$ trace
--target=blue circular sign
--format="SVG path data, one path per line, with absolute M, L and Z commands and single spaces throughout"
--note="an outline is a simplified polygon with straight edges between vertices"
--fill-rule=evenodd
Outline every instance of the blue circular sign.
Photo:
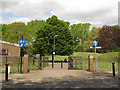
M 26 43 L 25 40 L 20 40 L 19 42 L 19 46 L 22 47 L 24 47 Z
M 96 42 L 95 40 L 93 43 L 94 46 L 97 46 L 98 44 L 97 40 Z

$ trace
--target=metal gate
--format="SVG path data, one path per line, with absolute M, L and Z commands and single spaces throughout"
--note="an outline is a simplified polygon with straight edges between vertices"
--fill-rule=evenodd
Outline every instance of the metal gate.
M 88 60 L 82 60 L 82 56 L 74 56 L 70 55 L 68 58 L 68 69 L 75 70 L 88 70 Z

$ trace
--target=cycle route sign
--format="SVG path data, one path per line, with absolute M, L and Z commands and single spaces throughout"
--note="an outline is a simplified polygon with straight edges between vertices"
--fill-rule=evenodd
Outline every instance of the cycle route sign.
M 22 47 L 24 47 L 26 43 L 25 40 L 20 40 L 19 42 L 19 46 Z

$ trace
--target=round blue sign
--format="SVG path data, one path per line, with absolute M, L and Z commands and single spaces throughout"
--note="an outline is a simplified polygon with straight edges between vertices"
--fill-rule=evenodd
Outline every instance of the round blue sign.
M 22 47 L 24 47 L 26 43 L 24 40 L 20 40 L 19 42 L 19 46 Z
M 97 46 L 98 44 L 97 40 L 96 42 L 95 40 L 93 43 L 94 46 Z

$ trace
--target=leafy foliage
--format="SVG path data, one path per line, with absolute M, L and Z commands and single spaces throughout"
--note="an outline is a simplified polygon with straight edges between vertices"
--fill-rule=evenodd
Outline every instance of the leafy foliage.
M 100 29 L 102 29 L 100 27 L 96 28 L 98 27 L 92 27 L 91 31 L 88 33 L 88 40 L 92 40 L 92 41 L 97 37 L 98 37 Z
M 113 26 L 105 26 L 107 25 L 103 26 L 99 32 L 99 36 L 95 39 L 98 41 L 98 45 L 102 47 L 103 48 L 99 51 L 103 52 L 107 52 L 113 50 L 118 46 L 120 46 L 120 29 Z
M 57 55 L 68 55 L 73 53 L 74 48 L 74 44 L 73 39 L 69 30 L 68 25 L 69 27 L 69 22 L 65 22 L 61 20 L 60 20 L 55 16 L 53 15 L 52 17 L 47 19 L 46 22 L 46 24 L 39 29 L 36 34 L 37 34 L 37 36 L 34 43 L 34 47 L 36 48 L 36 52 L 42 54 L 48 54 L 46 53 L 50 54 L 52 53 L 54 48 L 53 49 L 54 45 L 54 36 L 57 35 L 59 36 L 55 37 L 55 50 Z
M 95 50 L 93 49 L 91 49 L 90 46 L 93 46 L 93 42 L 96 37 L 98 37 L 99 33 L 99 31 L 101 28 L 100 27 L 96 28 L 98 27 L 93 27 L 92 29 L 88 34 L 88 40 L 86 42 L 85 40 L 83 44 L 84 48 L 84 51 L 89 51 L 90 52 Z
M 82 42 L 83 44 L 84 42 L 84 41 L 88 39 L 88 36 L 89 28 L 91 24 L 89 23 L 83 23 L 85 24 L 80 23 L 78 24 L 74 24 L 70 26 L 70 30 L 73 36 L 75 43 L 76 46 L 80 41 L 81 38 Z
M 33 20 L 29 22 L 28 21 L 27 26 L 32 29 L 33 33 L 32 33 L 34 37 L 35 38 L 37 30 L 40 28 L 41 28 L 41 25 L 42 27 L 45 23 L 45 21 L 41 20 L 37 20 L 33 21 Z
M 3 37 L 2 35 L 2 40 L 14 43 L 17 43 L 18 45 L 19 39 L 20 41 L 23 34 L 23 38 L 26 42 L 30 42 L 32 39 L 32 30 L 28 27 L 26 27 L 28 26 L 24 24 L 26 23 L 20 22 L 15 22 L 13 23 L 6 25 L 8 26 L 4 25 L 6 26 L 3 25 L 4 28 L 2 30 L 3 32 L 2 33 Z
M 82 44 L 78 44 L 75 49 L 75 52 L 83 52 L 83 45 Z

